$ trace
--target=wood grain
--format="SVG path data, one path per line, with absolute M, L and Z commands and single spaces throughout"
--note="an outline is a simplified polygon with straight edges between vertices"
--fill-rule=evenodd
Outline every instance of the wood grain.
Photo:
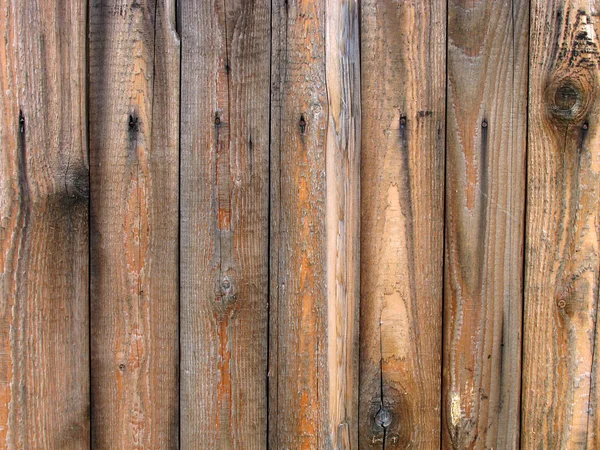
M 525 195 L 528 11 L 528 1 L 477 2 L 467 6 L 463 1 L 450 1 L 448 15 L 448 70 L 446 229 L 444 321 L 443 448 L 479 449 L 490 448 L 515 449 L 519 444 L 519 420 L 522 311 L 523 238 Z
M 271 245 L 270 340 L 270 365 L 269 442 L 271 448 L 332 449 L 328 380 L 330 368 L 328 358 L 328 305 L 327 178 L 326 142 L 329 119 L 327 90 L 325 33 L 326 1 L 305 2 L 278 0 L 273 2 L 272 20 L 271 151 Z
M 599 2 L 595 1 L 535 1 L 532 5 L 530 56 L 530 85 L 526 249 L 522 443 L 523 448 L 599 448 L 598 421 L 599 380 L 598 363 L 598 312 L 600 221 L 600 107 Z
M 92 445 L 98 448 L 178 448 L 178 253 L 179 39 L 174 29 L 175 15 L 174 3 L 169 1 L 127 1 L 105 2 L 92 0 L 89 13 L 89 26 L 91 209 L 91 371 L 92 401 Z
M 268 270 L 269 165 L 269 76 L 270 2 L 265 0 L 247 1 L 198 1 L 186 0 L 181 3 L 182 12 L 181 209 L 181 440 L 182 448 L 258 449 L 266 447 L 267 425 Z
M 360 384 L 360 417 L 359 426 L 360 448 L 388 449 L 403 448 L 438 449 L 440 444 L 441 338 L 442 316 L 444 146 L 445 127 L 445 45 L 446 1 L 425 1 L 367 0 L 362 3 L 361 48 L 362 52 L 361 263 Z
M 361 137 L 359 15 L 357 0 L 327 0 L 325 24 L 325 60 L 328 113 L 327 134 L 325 144 L 326 172 L 327 293 L 327 338 L 329 433 L 332 449 L 345 449 L 358 448 L 358 344 L 360 270 L 359 266 L 360 194 L 360 143 Z
M 2 1 L 0 5 L 0 82 L 2 97 L 0 108 L 0 341 L 0 447 L 12 449 L 80 449 L 89 448 L 88 272 L 88 167 L 86 133 L 85 77 L 85 4 L 77 1 Z

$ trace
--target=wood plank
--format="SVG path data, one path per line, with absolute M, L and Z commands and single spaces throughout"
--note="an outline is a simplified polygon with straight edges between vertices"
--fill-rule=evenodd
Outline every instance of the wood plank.
M 325 59 L 328 121 L 325 145 L 326 169 L 327 297 L 327 340 L 329 435 L 332 449 L 343 449 L 358 448 L 358 350 L 360 275 L 359 258 L 360 238 L 360 153 L 361 133 L 360 81 L 359 6 L 357 0 L 325 0 Z
M 530 87 L 526 246 L 525 307 L 522 442 L 523 448 L 596 448 L 600 446 L 598 414 L 599 385 L 598 348 L 598 298 L 600 253 L 600 96 L 599 17 L 600 1 L 547 1 L 533 0 L 532 5 L 530 56 Z
M 16 2 L 1 0 L 0 5 L 0 83 L 2 95 L 0 110 L 0 328 L 0 448 L 73 449 L 89 448 L 88 267 L 88 200 L 89 184 L 86 134 L 85 75 L 85 4 L 76 0 L 39 2 L 27 0 Z
M 95 2 L 90 3 L 89 22 L 91 213 L 91 340 L 92 444 L 98 448 L 178 448 L 178 224 L 179 40 L 174 28 L 175 12 L 173 1 L 120 1 L 114 2 Z
M 358 318 L 358 295 L 360 115 L 358 8 L 357 1 L 331 1 L 317 2 L 278 1 L 273 4 L 271 170 L 271 210 L 270 379 L 270 420 L 269 441 L 272 448 L 357 448 Z
M 458 0 L 449 2 L 448 19 L 448 70 L 446 230 L 444 319 L 443 448 L 519 448 L 519 422 L 522 308 L 523 241 L 525 185 L 527 80 L 528 0 L 479 2 L 469 6 Z
M 270 2 L 266 0 L 217 2 L 185 0 L 181 3 L 182 15 L 181 205 L 181 448 L 266 448 L 267 432 L 268 263 L 269 171 L 269 78 Z
M 361 230 L 360 421 L 359 426 L 360 448 L 388 449 L 399 448 L 439 449 L 440 445 L 441 339 L 442 317 L 444 147 L 445 125 L 445 45 L 446 1 L 435 1 L 365 0 L 362 4 L 362 107 Z
M 325 147 L 328 119 L 328 101 L 326 89 L 325 58 L 325 1 L 304 2 L 279 0 L 273 2 L 272 101 L 272 137 L 271 152 L 277 159 L 278 167 L 272 171 L 278 231 L 277 236 L 271 238 L 272 257 L 277 268 L 276 288 L 271 297 L 271 304 L 276 304 L 277 316 L 272 319 L 277 322 L 276 336 L 272 330 L 271 348 L 277 355 L 276 372 L 271 371 L 270 385 L 277 389 L 277 398 L 268 406 L 273 413 L 269 423 L 271 448 L 330 449 L 328 398 L 327 279 L 326 191 L 327 187 Z

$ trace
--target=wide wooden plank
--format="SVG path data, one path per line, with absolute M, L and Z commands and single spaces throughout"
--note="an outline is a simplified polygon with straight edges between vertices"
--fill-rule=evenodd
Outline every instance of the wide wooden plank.
M 527 81 L 528 0 L 479 2 L 468 5 L 458 0 L 449 2 L 448 19 L 448 59 L 446 232 L 444 310 L 443 448 L 492 448 L 515 449 L 519 442 L 519 422 L 522 308 L 523 241 L 525 185 Z
M 365 0 L 362 4 L 362 90 L 361 239 L 360 410 L 360 448 L 388 449 L 397 448 L 439 449 L 440 444 L 441 339 L 442 317 L 443 213 L 445 113 L 445 45 L 446 1 Z
M 91 193 L 91 349 L 92 443 L 95 448 L 178 448 L 178 226 L 179 40 L 174 28 L 175 12 L 173 1 L 119 1 L 113 2 L 91 1 L 89 15 L 89 101 Z
M 211 1 L 185 0 L 180 3 L 182 36 L 181 174 L 181 446 L 186 449 L 204 449 L 265 448 L 267 437 L 268 257 L 269 178 L 269 99 L 270 1 Z
M 600 225 L 600 75 L 599 38 L 600 26 L 598 1 L 550 1 L 532 0 L 531 18 L 527 210 L 526 241 L 525 309 L 522 427 L 522 448 L 596 448 L 600 447 L 599 422 L 598 310 Z
M 271 140 L 271 225 L 270 362 L 269 379 L 270 401 L 269 441 L 272 448 L 357 448 L 358 320 L 358 297 L 360 114 L 358 3 L 354 1 L 331 1 L 317 2 L 276 1 L 273 5 Z
M 30 0 L 16 2 L 1 0 L 0 5 L 0 84 L 1 88 L 0 121 L 0 341 L 0 447 L 14 449 L 28 448 L 43 449 L 89 449 L 88 272 L 88 165 L 86 136 L 85 71 L 85 4 L 76 0 L 39 2 Z

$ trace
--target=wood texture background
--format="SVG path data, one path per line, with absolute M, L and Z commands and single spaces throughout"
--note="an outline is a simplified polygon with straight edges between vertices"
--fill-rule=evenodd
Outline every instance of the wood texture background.
M 459 1 L 450 1 L 448 6 L 447 127 L 446 158 L 447 165 L 444 310 L 443 448 L 517 448 L 519 440 L 520 367 L 521 363 L 523 246 L 526 141 L 528 8 L 527 1 L 501 1 L 477 2 L 469 8 Z
M 600 3 L 596 0 L 515 0 L 509 1 L 409 0 L 0 0 L 0 395 L 0 448 L 15 449 L 416 449 L 600 449 L 599 283 L 600 277 Z
M 382 2 L 369 0 L 362 3 L 362 87 L 363 137 L 361 175 L 361 312 L 360 335 L 360 448 L 389 449 L 414 447 L 428 449 L 439 448 L 440 424 L 443 246 L 445 106 L 445 2 L 404 2 L 392 0 Z

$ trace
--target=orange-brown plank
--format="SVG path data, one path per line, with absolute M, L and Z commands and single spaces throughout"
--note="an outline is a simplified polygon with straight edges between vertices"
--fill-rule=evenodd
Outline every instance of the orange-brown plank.
M 270 417 L 269 443 L 272 448 L 357 448 L 357 375 L 359 180 L 360 128 L 358 33 L 358 7 L 356 1 L 327 1 L 303 2 L 282 0 L 273 2 L 271 140 L 271 263 L 269 406 Z
M 95 448 L 177 448 L 178 442 L 178 187 L 179 41 L 174 29 L 175 13 L 173 1 L 119 0 L 114 2 L 91 2 L 89 14 L 89 61 L 91 208 L 91 347 L 92 443 Z
M 269 200 L 269 76 L 270 1 L 212 1 L 184 0 L 180 2 L 182 38 L 181 176 L 181 444 L 184 449 L 266 448 L 267 420 L 268 234 Z
M 532 0 L 531 16 L 527 208 L 523 383 L 522 428 L 522 448 L 600 449 L 599 419 L 598 312 L 600 249 L 600 112 L 599 1 L 552 1 Z
M 85 76 L 85 3 L 76 0 L 39 2 L 27 0 L 16 2 L 0 0 L 0 96 L 0 341 L 0 448 L 71 449 L 89 449 L 88 268 L 88 167 L 86 133 Z
M 360 448 L 387 449 L 413 448 L 439 449 L 440 439 L 443 218 L 445 93 L 445 45 L 446 1 L 427 1 L 365 0 L 362 5 L 362 99 L 361 230 L 360 415 L 359 431 Z
M 452 0 L 448 6 L 447 130 L 446 244 L 445 248 L 443 438 L 443 448 L 479 449 L 490 448 L 516 449 L 519 441 L 519 420 L 522 308 L 523 241 L 525 184 L 527 81 L 528 2 L 524 0 L 509 2 L 503 0 L 468 3 Z

